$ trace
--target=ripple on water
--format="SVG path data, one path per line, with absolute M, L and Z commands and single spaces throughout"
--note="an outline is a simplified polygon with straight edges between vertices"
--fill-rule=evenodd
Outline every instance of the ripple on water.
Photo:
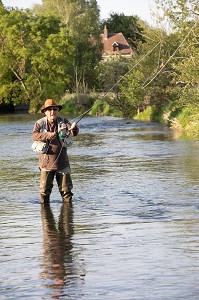
M 2 299 L 92 299 L 107 299 L 174 300 L 181 299 L 198 300 L 199 244 L 198 233 L 199 229 L 198 210 L 198 183 L 199 175 L 198 144 L 190 141 L 177 140 L 170 131 L 157 124 L 140 122 L 134 122 L 121 119 L 104 117 L 97 118 L 87 117 L 80 124 L 80 135 L 76 138 L 72 147 L 68 151 L 70 156 L 74 189 L 73 207 L 67 207 L 62 205 L 59 193 L 55 183 L 49 207 L 42 208 L 39 202 L 39 176 L 37 164 L 38 157 L 30 151 L 31 143 L 30 135 L 36 117 L 19 117 L 13 116 L 8 122 L 0 117 L 1 126 L 0 133 L 0 169 L 1 201 L 0 212 L 1 250 L 0 259 L 1 273 L 0 278 Z

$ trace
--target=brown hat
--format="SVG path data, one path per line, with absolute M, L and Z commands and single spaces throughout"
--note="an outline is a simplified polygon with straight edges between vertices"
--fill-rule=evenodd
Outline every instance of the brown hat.
M 57 103 L 52 99 L 47 99 L 44 104 L 44 105 L 41 110 L 42 113 L 44 113 L 48 108 L 55 107 L 59 108 L 60 111 L 62 109 L 62 105 L 57 105 Z

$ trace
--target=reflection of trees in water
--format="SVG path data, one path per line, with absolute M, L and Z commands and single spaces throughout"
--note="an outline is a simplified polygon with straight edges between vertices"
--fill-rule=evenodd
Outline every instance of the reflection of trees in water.
M 68 288 L 73 287 L 73 289 L 78 285 L 83 282 L 84 275 L 82 272 L 82 267 L 78 265 L 77 258 L 74 253 L 71 238 L 74 232 L 73 227 L 73 210 L 71 205 L 64 203 L 61 208 L 58 224 L 58 227 L 56 224 L 53 213 L 51 209 L 50 204 L 45 204 L 41 206 L 41 214 L 43 230 L 43 237 L 44 251 L 42 268 L 41 277 L 45 282 L 45 286 L 50 289 L 53 294 L 53 298 L 59 299 L 59 297 L 63 296 L 64 291 L 64 287 Z

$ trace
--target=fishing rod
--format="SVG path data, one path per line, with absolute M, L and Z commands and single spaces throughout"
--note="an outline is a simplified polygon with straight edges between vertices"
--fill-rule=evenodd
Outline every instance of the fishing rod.
M 92 108 L 91 108 L 89 109 L 80 115 L 71 120 L 70 122 L 74 122 L 77 118 L 79 120 L 75 122 L 77 124 L 87 115 Z
M 119 78 L 119 80 L 106 92 L 105 93 L 103 96 L 104 98 L 111 90 L 112 92 L 113 88 L 117 86 L 122 80 L 125 76 L 126 76 L 144 59 L 162 42 L 160 41 L 150 50 L 142 57 L 138 61 L 129 71 Z M 70 119 L 70 123 L 73 123 L 71 126 L 71 128 L 74 123 L 74 127 L 75 127 L 76 123 L 77 124 L 91 111 L 92 107 L 90 108 L 80 115 L 71 120 Z M 54 163 L 56 162 L 60 155 L 63 148 L 63 143 L 62 146 L 58 155 Z M 47 147 L 47 152 L 50 145 L 51 141 L 50 141 Z M 69 135 L 64 136 L 67 138 L 69 138 Z M 47 177 L 48 177 L 49 173 L 48 173 Z M 75 122 L 73 121 L 78 120 Z M 45 179 L 47 180 L 47 178 Z M 70 129 L 69 130 L 70 132 Z M 61 138 L 61 135 L 60 136 Z
M 112 92 L 113 88 L 117 86 L 123 79 L 125 77 L 144 59 L 161 43 L 161 41 L 160 41 L 150 50 L 142 57 L 138 61 L 132 68 L 122 76 L 119 79 L 107 92 L 104 92 L 106 93 L 102 96 L 105 97 L 111 90 Z M 77 119 L 79 120 L 74 123 L 78 124 L 89 112 L 90 110 L 91 112 L 92 107 L 90 108 L 86 111 L 80 115 L 76 117 L 70 121 L 72 123 L 73 122 Z
M 166 62 L 154 76 L 148 82 L 148 79 L 146 80 L 142 86 L 142 89 L 144 89 L 160 74 L 164 68 L 173 57 L 179 49 L 184 43 L 195 27 L 198 23 L 198 20 L 196 20 L 196 21 L 188 33 L 180 44 L 170 57 Z M 132 68 L 122 76 L 119 79 L 104 95 L 104 98 L 111 90 L 112 92 L 113 88 L 117 86 L 123 79 L 125 77 L 138 65 L 139 65 L 141 61 L 147 57 L 162 41 L 160 40 L 157 44 L 142 57 L 138 61 Z M 79 120 L 75 123 L 78 123 L 91 109 L 91 108 L 89 109 L 81 115 L 72 120 L 73 121 L 79 118 Z

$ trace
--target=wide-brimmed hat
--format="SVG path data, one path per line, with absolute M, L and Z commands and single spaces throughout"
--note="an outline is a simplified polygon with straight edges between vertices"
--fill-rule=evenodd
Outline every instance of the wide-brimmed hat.
M 48 108 L 52 108 L 55 107 L 59 108 L 60 111 L 62 109 L 62 105 L 57 105 L 57 103 L 52 99 L 47 99 L 44 104 L 44 105 L 41 110 L 42 113 L 44 113 L 46 109 L 47 110 Z

